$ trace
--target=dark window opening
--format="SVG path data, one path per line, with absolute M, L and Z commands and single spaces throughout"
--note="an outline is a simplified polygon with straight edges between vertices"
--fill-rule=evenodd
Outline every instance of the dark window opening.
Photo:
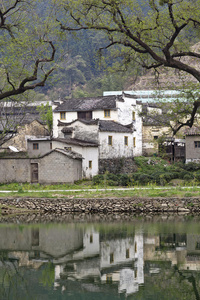
M 84 112 L 78 112 L 78 119 L 91 120 L 92 118 L 92 111 L 88 111 Z
M 196 141 L 194 142 L 195 148 L 200 148 L 200 141 Z
M 33 143 L 33 150 L 38 150 L 39 148 L 39 144 L 37 143 Z

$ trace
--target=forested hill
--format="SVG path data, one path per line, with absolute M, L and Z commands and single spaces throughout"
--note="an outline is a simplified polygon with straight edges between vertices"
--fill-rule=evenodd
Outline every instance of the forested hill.
M 147 73 L 144 69 L 136 67 L 133 62 L 131 62 L 125 72 L 122 72 L 123 64 L 120 59 L 113 59 L 108 50 L 103 52 L 103 56 L 102 60 L 99 54 L 99 49 L 107 45 L 108 43 L 107 37 L 101 31 L 79 31 L 74 34 L 65 32 L 61 43 L 57 50 L 58 67 L 53 73 L 43 88 L 38 91 L 47 95 L 49 99 L 54 100 L 59 97 L 63 98 L 68 97 L 81 97 L 102 95 L 103 91 L 107 90 L 126 90 L 131 88 L 142 89 L 153 89 L 154 85 L 154 76 L 151 71 Z M 171 78 L 169 84 L 173 83 L 175 89 L 179 83 L 177 74 L 173 75 L 173 70 L 168 72 L 167 74 L 165 69 L 160 77 L 163 88 L 169 88 L 166 85 L 166 77 Z M 50 4 L 51 0 L 43 0 L 38 5 L 38 9 L 41 13 L 41 18 L 45 11 L 46 12 L 51 9 Z M 141 1 L 145 15 L 147 12 L 145 9 L 145 0 Z
M 132 81 L 130 72 L 122 72 L 114 69 L 110 70 L 114 60 L 109 56 L 106 60 L 106 51 L 103 51 L 103 57 L 101 60 L 100 56 L 99 49 L 107 45 L 108 41 L 104 33 L 95 31 L 80 31 L 75 34 L 66 33 L 62 39 L 61 43 L 57 49 L 56 48 L 58 63 L 58 68 L 53 73 L 43 88 L 36 90 L 39 92 L 48 95 L 49 99 L 54 99 L 58 97 L 82 97 L 96 95 L 102 95 L 103 91 L 108 90 L 123 90 L 129 86 L 129 77 L 131 85 Z M 47 13 L 51 8 L 50 6 L 51 0 L 40 1 L 38 5 L 38 10 L 43 18 L 45 12 Z

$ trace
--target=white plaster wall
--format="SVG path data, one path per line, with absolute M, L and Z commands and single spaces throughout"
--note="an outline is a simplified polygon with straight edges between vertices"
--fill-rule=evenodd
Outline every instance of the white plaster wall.
M 113 110 L 115 109 L 111 110 L 110 111 L 110 117 L 105 117 L 104 114 L 104 110 L 97 110 L 93 111 L 93 119 L 108 120 L 112 121 L 110 120 L 112 120 L 117 122 L 118 120 L 118 110 Z
M 99 232 L 95 231 L 94 228 L 88 228 L 83 238 L 83 247 L 84 247 L 83 251 L 84 257 L 89 257 L 99 255 L 100 251 L 100 245 Z M 92 236 L 92 241 L 91 239 Z
M 99 158 L 102 159 L 111 158 L 128 157 L 132 157 L 133 155 L 133 134 L 129 133 L 125 133 L 107 132 L 99 132 L 99 145 L 100 143 L 99 150 Z M 128 135 L 128 145 L 127 147 L 124 143 L 124 137 Z M 112 136 L 112 146 L 108 144 L 108 136 Z
M 100 243 L 100 268 L 107 268 L 121 263 L 130 262 L 134 260 L 135 259 L 134 244 L 134 239 L 132 238 L 125 238 L 127 239 L 122 239 L 106 241 Z M 129 249 L 129 258 L 126 258 L 126 250 Z M 110 254 L 113 254 L 113 259 L 114 259 L 112 263 L 110 261 Z
M 66 118 L 65 120 L 60 120 L 60 116 L 60 112 L 53 112 L 53 136 L 56 137 L 62 137 L 58 134 L 60 134 L 60 130 L 63 128 L 56 126 L 58 125 L 58 121 L 59 119 L 62 123 L 63 122 L 69 123 L 77 119 L 77 112 L 66 112 Z
M 94 177 L 93 176 L 98 174 L 99 165 L 98 162 L 98 156 L 99 154 L 98 147 L 84 147 L 83 149 L 83 153 L 82 155 L 84 159 L 83 160 L 82 169 L 83 167 L 83 177 L 88 178 Z M 92 161 L 92 167 L 90 170 L 89 165 L 89 161 Z
M 137 119 L 138 117 L 137 109 L 138 110 L 139 108 L 140 110 L 139 105 L 136 105 L 136 99 L 123 97 L 124 101 L 124 102 L 117 101 L 118 115 L 118 122 L 124 125 L 126 125 L 132 123 L 132 112 L 134 111 L 136 114 Z
M 144 282 L 144 239 L 143 234 L 136 234 L 135 237 L 135 241 L 134 241 L 137 245 L 137 252 L 135 252 L 135 258 L 137 259 L 135 263 L 135 267 L 137 268 L 137 278 L 135 278 L 139 284 L 143 284 Z
M 98 170 L 99 166 L 98 161 L 98 147 L 84 147 L 76 145 L 68 144 L 63 142 L 57 141 L 53 141 L 52 144 L 52 148 L 54 149 L 56 148 L 60 148 L 64 149 L 64 147 L 71 147 L 71 150 L 78 153 L 82 155 L 83 158 L 82 163 L 82 176 L 85 178 L 90 178 L 93 176 L 98 174 Z M 90 170 L 89 165 L 89 161 L 92 161 L 92 167 Z
M 70 127 L 73 127 L 73 132 L 72 137 L 78 139 L 80 139 L 86 141 L 94 142 L 98 142 L 98 125 L 88 125 L 81 122 L 77 120 L 77 121 L 73 123 Z
M 118 122 L 124 125 L 127 125 L 133 123 L 134 129 L 135 129 L 133 133 L 132 137 L 135 137 L 136 142 L 136 146 L 134 147 L 133 148 L 133 155 L 136 156 L 141 156 L 142 154 L 142 118 L 139 114 L 141 113 L 142 109 L 142 105 L 136 103 L 136 99 L 124 97 L 124 102 L 117 102 L 118 112 Z M 133 110 L 135 113 L 135 120 L 131 119 L 133 118 Z

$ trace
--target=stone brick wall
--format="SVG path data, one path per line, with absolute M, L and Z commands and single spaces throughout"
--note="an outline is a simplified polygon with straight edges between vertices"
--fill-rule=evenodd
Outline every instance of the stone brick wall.
M 0 183 L 20 182 L 19 183 L 31 182 L 31 163 L 38 163 L 38 182 L 46 184 L 61 183 L 71 183 L 82 178 L 82 160 L 70 158 L 58 152 L 51 152 L 50 154 L 40 158 L 0 158 Z
M 194 161 L 195 162 L 199 162 L 200 160 L 200 148 L 195 148 L 194 142 L 197 141 L 199 141 L 200 143 L 200 136 L 186 136 L 186 162 Z
M 0 159 L 0 181 L 1 183 L 18 182 L 24 183 L 25 182 L 30 182 L 30 159 L 24 158 L 16 159 L 18 158 L 9 159 L 3 158 L 5 159 Z
M 117 174 L 122 173 L 127 174 L 135 172 L 136 168 L 133 157 L 127 158 L 121 157 L 123 158 L 109 159 L 100 159 L 99 162 L 99 174 L 102 174 L 106 172 L 104 171 L 108 171 L 109 173 L 113 173 Z
M 82 178 L 82 161 L 80 160 L 69 158 L 68 157 L 57 152 L 53 152 L 39 159 L 33 159 L 30 161 L 34 163 L 38 162 L 39 164 L 39 182 L 42 183 L 46 183 L 48 184 L 73 182 Z

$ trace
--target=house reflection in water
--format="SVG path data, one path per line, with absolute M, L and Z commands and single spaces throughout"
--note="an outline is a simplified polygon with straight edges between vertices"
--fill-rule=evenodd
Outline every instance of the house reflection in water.
M 172 266 L 177 265 L 179 270 L 196 271 L 200 271 L 200 235 L 194 234 L 161 234 L 153 235 L 134 232 L 127 234 L 123 234 L 116 232 L 111 235 L 100 233 L 91 226 L 84 229 L 76 225 L 64 226 L 58 226 L 25 228 L 15 227 L 4 227 L 0 228 L 0 251 L 7 254 L 7 261 L 12 260 L 17 267 L 25 266 L 37 269 L 48 262 L 52 263 L 54 267 L 54 289 L 64 291 L 68 280 L 84 280 L 84 284 L 90 289 L 111 284 L 116 285 L 119 293 L 124 293 L 128 296 L 137 292 L 140 285 L 144 284 L 144 271 L 146 276 L 151 276 L 151 274 L 162 272 L 157 262 L 166 261 Z M 85 282 L 89 282 L 88 287 Z

